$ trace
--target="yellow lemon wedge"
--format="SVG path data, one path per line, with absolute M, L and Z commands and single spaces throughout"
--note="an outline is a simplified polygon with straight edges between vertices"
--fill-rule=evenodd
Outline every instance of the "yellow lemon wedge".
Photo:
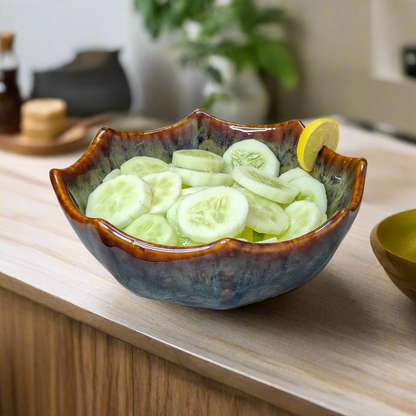
M 300 136 L 297 148 L 297 155 L 299 163 L 305 171 L 310 172 L 313 170 L 318 154 L 324 145 L 335 152 L 339 142 L 339 126 L 333 119 L 327 118 L 322 118 L 313 121 L 304 129 Z

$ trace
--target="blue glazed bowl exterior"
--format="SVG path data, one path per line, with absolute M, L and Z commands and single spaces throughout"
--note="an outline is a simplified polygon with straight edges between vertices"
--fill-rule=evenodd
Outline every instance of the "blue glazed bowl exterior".
M 257 139 L 268 145 L 281 162 L 281 173 L 298 166 L 296 151 L 298 140 L 303 128 L 302 123 L 297 120 L 270 126 L 249 126 L 223 121 L 201 110 L 197 110 L 184 120 L 171 126 L 153 131 L 140 133 L 126 133 L 107 128 L 101 129 L 83 156 L 72 166 L 64 170 L 53 169 L 50 174 L 52 183 L 63 211 L 80 239 L 97 260 L 125 287 L 137 295 L 148 298 L 190 306 L 214 309 L 230 309 L 284 294 L 305 284 L 318 274 L 330 260 L 350 228 L 358 212 L 364 188 L 366 160 L 344 157 L 325 148 L 321 151 L 312 175 L 324 183 L 328 197 L 328 221 L 316 230 L 293 240 L 272 244 L 255 244 L 228 238 L 204 245 L 193 247 L 170 247 L 151 244 L 131 237 L 102 219 L 93 219 L 85 216 L 86 203 L 89 195 L 108 173 L 132 157 L 143 155 L 157 157 L 170 163 L 173 151 L 186 148 L 199 148 L 221 154 L 233 143 L 249 138 Z

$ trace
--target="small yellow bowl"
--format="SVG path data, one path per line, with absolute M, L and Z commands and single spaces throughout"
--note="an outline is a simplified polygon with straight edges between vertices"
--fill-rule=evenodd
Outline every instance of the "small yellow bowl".
M 372 248 L 378 260 L 385 270 L 387 274 L 396 286 L 406 295 L 411 299 L 416 302 L 416 209 L 396 214 L 385 219 L 375 226 L 371 233 L 370 240 Z

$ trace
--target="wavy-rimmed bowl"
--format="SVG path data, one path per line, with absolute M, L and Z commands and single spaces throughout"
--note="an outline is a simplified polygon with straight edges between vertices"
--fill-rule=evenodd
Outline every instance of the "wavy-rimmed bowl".
M 407 296 L 416 303 L 416 209 L 407 211 L 401 212 L 386 218 L 374 227 L 370 236 L 370 240 L 373 251 L 376 257 L 394 284 Z
M 221 155 L 231 144 L 247 138 L 254 138 L 268 145 L 281 162 L 281 173 L 298 166 L 296 151 L 298 140 L 303 128 L 302 122 L 295 120 L 270 126 L 252 126 L 223 121 L 201 110 L 197 110 L 184 120 L 167 127 L 147 132 L 128 133 L 106 128 L 100 130 L 85 153 L 78 161 L 68 168 L 51 170 L 50 177 L 59 202 L 67 218 L 82 242 L 93 255 L 121 284 L 134 293 L 142 297 L 191 306 L 215 309 L 230 309 L 284 294 L 301 286 L 317 275 L 329 261 L 352 225 L 359 208 L 363 193 L 366 169 L 366 159 L 344 157 L 324 147 L 320 153 L 312 175 L 324 183 L 328 197 L 328 221 L 314 231 L 293 240 L 272 244 L 255 244 L 227 238 L 208 244 L 192 247 L 171 247 L 156 245 L 131 237 L 104 220 L 85 217 L 85 210 L 88 197 L 108 173 L 132 157 L 143 155 L 157 157 L 170 162 L 173 151 L 185 148 L 198 148 L 212 151 Z

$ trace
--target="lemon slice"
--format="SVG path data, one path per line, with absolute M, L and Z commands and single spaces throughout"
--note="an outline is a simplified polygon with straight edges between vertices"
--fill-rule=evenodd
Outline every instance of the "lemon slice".
M 331 150 L 336 151 L 339 141 L 339 128 L 337 123 L 333 119 L 327 118 L 323 118 L 315 120 L 311 123 L 302 131 L 297 148 L 297 155 L 299 163 L 305 171 L 310 172 L 313 170 L 318 154 L 324 145 Z

